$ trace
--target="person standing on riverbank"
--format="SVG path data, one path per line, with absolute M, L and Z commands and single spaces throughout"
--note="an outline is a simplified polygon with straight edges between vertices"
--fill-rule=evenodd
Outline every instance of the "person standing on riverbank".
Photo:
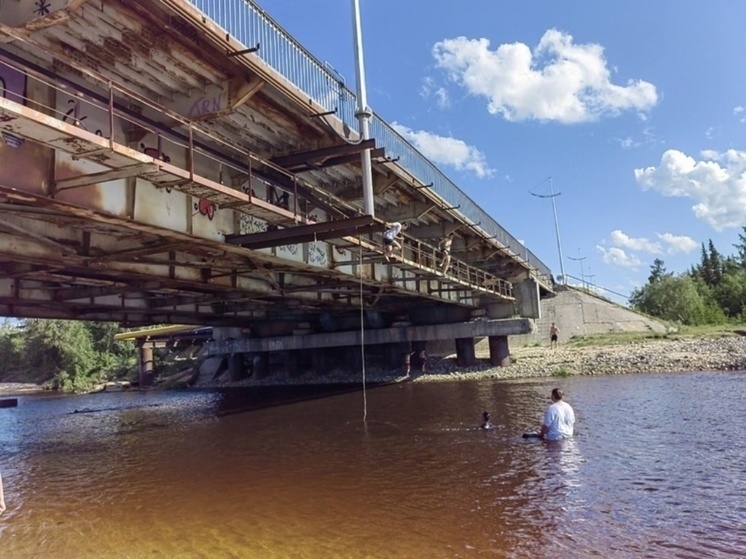
M 553 388 L 551 395 L 552 403 L 546 410 L 544 416 L 544 420 L 539 434 L 541 438 L 552 441 L 564 439 L 573 436 L 574 430 L 575 417 L 573 408 L 567 403 L 563 401 L 563 391 L 558 388 Z
M 558 348 L 558 339 L 559 329 L 553 321 L 550 328 L 550 348 Z

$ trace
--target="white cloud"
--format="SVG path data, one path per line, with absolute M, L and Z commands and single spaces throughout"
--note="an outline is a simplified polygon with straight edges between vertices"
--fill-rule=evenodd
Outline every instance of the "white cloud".
M 740 123 L 746 123 L 746 115 L 744 115 L 744 111 L 746 110 L 743 106 L 736 106 L 733 110 L 733 114 L 738 118 Z
M 627 235 L 620 230 L 615 230 L 610 233 L 610 244 L 616 247 L 626 248 L 631 250 L 647 252 L 653 254 L 660 254 L 663 252 L 660 244 L 649 240 L 645 238 L 634 238 Z
M 723 153 L 705 151 L 701 153 L 702 160 L 698 161 L 691 157 L 677 150 L 668 150 L 662 154 L 660 166 L 635 169 L 634 174 L 639 185 L 644 189 L 651 189 L 665 196 L 690 198 L 696 202 L 692 207 L 695 216 L 718 231 L 726 228 L 743 226 L 746 221 L 746 152 L 731 149 Z
M 705 138 L 708 139 L 713 139 L 714 135 L 715 135 L 715 131 L 714 127 L 709 127 L 705 132 Z
M 626 138 L 615 138 L 616 141 L 618 141 L 622 149 L 630 149 L 641 146 L 642 143 L 635 141 L 631 136 Z
M 699 247 L 699 244 L 691 238 L 687 236 L 677 236 L 670 233 L 666 233 L 660 234 L 659 232 L 658 237 L 668 246 L 666 250 L 667 254 L 686 253 L 691 252 Z
M 451 79 L 465 88 L 469 93 L 488 99 L 487 111 L 510 121 L 536 120 L 572 123 L 592 121 L 606 115 L 615 115 L 625 110 L 646 111 L 657 104 L 658 96 L 655 85 L 641 80 L 629 81 L 623 86 L 612 83 L 611 74 L 603 54 L 604 48 L 596 44 L 575 45 L 571 35 L 552 29 L 546 31 L 533 52 L 523 43 L 503 44 L 491 51 L 489 39 L 470 39 L 462 37 L 440 41 L 433 46 L 433 54 L 438 66 L 446 71 Z
M 616 247 L 606 248 L 598 244 L 595 249 L 601 254 L 603 263 L 616 265 L 621 267 L 630 268 L 636 271 L 642 263 L 637 257 L 631 254 L 627 254 L 623 249 Z
M 488 166 L 485 155 L 477 149 L 456 138 L 440 136 L 426 131 L 415 131 L 394 121 L 391 125 L 395 130 L 410 142 L 427 158 L 436 163 L 450 166 L 460 171 L 466 171 L 473 172 L 478 178 L 488 178 L 494 174 L 494 170 Z
M 439 108 L 443 109 L 449 107 L 451 102 L 448 92 L 442 87 L 437 87 L 434 81 L 431 77 L 426 77 L 423 82 L 423 85 L 421 91 L 421 96 L 426 99 L 432 96 L 434 97 Z

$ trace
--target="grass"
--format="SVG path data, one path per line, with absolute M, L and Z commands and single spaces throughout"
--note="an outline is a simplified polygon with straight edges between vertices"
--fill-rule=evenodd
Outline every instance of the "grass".
M 698 338 L 717 338 L 730 337 L 738 335 L 746 335 L 746 324 L 729 324 L 727 325 L 685 326 L 670 327 L 668 332 L 662 333 L 649 331 L 615 332 L 582 336 L 574 336 L 565 343 L 565 347 L 598 347 L 630 344 L 635 342 L 662 339 L 670 340 Z

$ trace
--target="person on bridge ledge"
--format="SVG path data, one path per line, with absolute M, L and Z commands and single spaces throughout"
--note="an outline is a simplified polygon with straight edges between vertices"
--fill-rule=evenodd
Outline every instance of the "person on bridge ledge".
M 441 252 L 442 257 L 441 266 L 441 271 L 444 275 L 448 270 L 450 265 L 451 257 L 450 253 L 453 240 L 453 235 L 452 233 L 442 238 L 439 244 L 439 248 Z
M 403 248 L 397 239 L 401 234 L 402 231 L 408 229 L 408 223 L 403 223 L 395 222 L 390 224 L 388 229 L 383 234 L 383 242 L 386 260 L 389 261 L 395 247 L 398 253 Z

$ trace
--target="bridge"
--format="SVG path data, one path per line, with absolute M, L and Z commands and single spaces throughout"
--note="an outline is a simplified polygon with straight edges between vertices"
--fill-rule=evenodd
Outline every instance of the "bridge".
M 530 331 L 542 297 L 553 295 L 552 272 L 373 111 L 369 114 L 369 137 L 361 135 L 356 95 L 254 3 L 243 0 L 20 0 L 2 3 L 0 21 L 0 316 L 116 321 L 124 325 L 179 324 L 213 327 L 212 354 L 229 355 L 237 376 L 248 353 L 265 369 L 272 352 L 284 351 L 289 374 L 311 365 L 321 370 L 341 354 L 332 349 L 370 344 L 385 347 L 393 354 L 435 340 L 455 340 L 459 359 L 473 361 L 473 338 L 488 336 L 495 364 L 507 364 L 507 336 Z M 401 249 L 387 257 L 380 234 L 393 222 L 407 222 Z M 449 234 L 453 238 L 450 267 L 442 271 L 438 242 Z M 371 158 L 371 208 L 367 208 L 361 155 Z

